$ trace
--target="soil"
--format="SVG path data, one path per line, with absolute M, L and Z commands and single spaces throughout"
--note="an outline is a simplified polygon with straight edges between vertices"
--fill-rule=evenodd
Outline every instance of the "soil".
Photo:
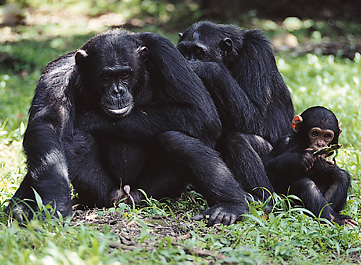
M 103 208 L 93 208 L 95 209 L 76 210 L 71 222 L 75 227 L 81 223 L 84 224 L 89 224 L 99 230 L 103 230 L 105 226 L 110 226 L 111 232 L 119 236 L 121 243 L 127 245 L 131 245 L 135 243 L 132 239 L 141 237 L 142 229 L 147 228 L 147 235 L 152 235 L 158 237 L 183 237 L 189 234 L 190 229 L 193 225 L 189 225 L 189 222 L 184 220 L 180 213 L 174 218 L 178 221 L 176 222 L 172 216 L 161 216 L 157 217 L 153 213 L 152 217 L 146 217 L 142 214 L 137 213 L 132 216 L 128 216 L 124 219 L 124 213 L 122 212 L 113 211 L 114 208 L 109 209 Z
M 181 243 L 186 239 L 192 238 L 191 231 L 197 230 L 197 234 L 201 236 L 208 233 L 217 233 L 217 230 L 222 231 L 222 227 L 218 225 L 211 227 L 207 227 L 199 222 L 194 221 L 188 218 L 181 210 L 173 215 L 163 216 L 150 215 L 153 217 L 147 217 L 143 214 L 136 213 L 132 216 L 124 217 L 125 215 L 123 211 L 117 212 L 114 208 L 106 209 L 93 208 L 95 209 L 76 210 L 70 225 L 77 226 L 81 224 L 93 226 L 94 230 L 103 231 L 107 228 L 115 235 L 110 244 L 111 248 L 121 249 L 124 251 L 131 251 L 137 249 L 141 249 L 141 251 L 151 251 L 158 247 L 162 242 L 165 244 L 171 244 L 172 246 L 181 248 L 188 254 L 200 257 L 204 262 L 204 264 L 216 261 L 224 260 L 226 257 L 220 253 L 207 250 L 193 248 Z M 145 234 L 147 239 L 143 240 Z M 161 241 L 166 238 L 168 240 Z

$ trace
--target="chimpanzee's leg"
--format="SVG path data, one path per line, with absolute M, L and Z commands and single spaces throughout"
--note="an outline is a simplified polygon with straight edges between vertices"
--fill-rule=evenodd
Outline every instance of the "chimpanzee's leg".
M 223 159 L 232 172 L 237 180 L 245 191 L 253 195 L 257 199 L 263 201 L 267 199 L 274 191 L 272 186 L 268 178 L 262 161 L 262 157 L 269 153 L 272 147 L 264 138 L 254 135 L 233 132 L 233 133 L 224 134 L 221 139 L 217 144 L 216 149 L 220 152 Z
M 335 215 L 334 211 L 327 201 L 325 199 L 322 194 L 320 190 L 315 183 L 315 182 L 308 178 L 302 178 L 293 184 L 290 189 L 290 193 L 297 195 L 302 201 L 306 209 L 310 210 L 316 217 L 321 213 L 321 217 L 326 219 L 331 220 L 331 215 Z
M 233 175 L 216 151 L 206 145 L 202 141 L 186 135 L 180 132 L 171 131 L 162 134 L 158 136 L 159 143 L 164 151 L 165 158 L 168 158 L 174 166 L 174 170 L 180 178 L 185 178 L 189 183 L 193 184 L 197 191 L 201 193 L 213 207 L 200 215 L 196 216 L 196 219 L 203 219 L 208 213 L 210 217 L 208 224 L 222 223 L 227 224 L 234 223 L 236 219 L 240 219 L 241 215 L 248 211 L 248 206 L 246 200 L 247 195 L 242 189 L 239 184 L 235 179 Z
M 331 207 L 337 212 L 341 211 L 344 207 L 346 203 L 347 197 L 347 193 L 350 186 L 350 177 L 347 171 L 340 169 L 337 165 L 333 165 L 332 168 L 332 172 L 325 172 L 325 176 L 328 178 L 333 180 L 333 184 L 327 186 L 329 187 L 323 191 L 324 198 L 330 203 L 331 203 Z
M 88 133 L 80 130 L 76 130 L 71 142 L 67 142 L 67 147 L 66 147 L 69 172 L 69 176 L 72 184 L 78 194 L 77 202 L 88 206 L 109 207 L 117 200 L 117 192 L 120 188 L 121 181 L 116 179 L 111 176 L 111 172 L 104 167 L 103 160 L 107 159 L 106 154 L 100 152 L 99 143 L 95 141 L 94 137 Z M 120 164 L 123 161 L 119 161 Z

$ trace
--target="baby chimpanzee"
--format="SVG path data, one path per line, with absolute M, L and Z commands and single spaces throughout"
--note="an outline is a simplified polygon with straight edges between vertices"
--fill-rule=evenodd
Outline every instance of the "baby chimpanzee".
M 265 165 L 268 176 L 276 192 L 280 194 L 295 194 L 302 200 L 306 208 L 316 215 L 335 222 L 341 225 L 358 226 L 357 222 L 353 220 L 348 216 L 340 214 L 346 202 L 348 189 L 350 186 L 350 177 L 347 171 L 342 169 L 337 166 L 334 157 L 331 161 L 325 160 L 331 153 L 327 149 L 339 148 L 338 139 L 341 132 L 341 126 L 333 112 L 324 107 L 316 106 L 308 109 L 301 114 L 296 116 L 292 122 L 294 133 L 289 136 L 281 138 L 275 145 L 273 150 L 265 160 Z

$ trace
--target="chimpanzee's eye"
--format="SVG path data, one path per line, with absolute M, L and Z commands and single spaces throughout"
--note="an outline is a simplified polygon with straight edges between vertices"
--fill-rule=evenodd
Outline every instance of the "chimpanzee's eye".
M 132 70 L 129 66 L 129 68 L 124 69 L 120 71 L 119 71 L 118 75 L 120 79 L 124 79 L 129 77 L 129 76 L 132 71 Z
M 324 138 L 328 139 L 332 137 L 331 134 L 326 134 L 325 133 Z
M 132 72 L 132 68 L 128 66 L 122 66 L 115 70 L 113 70 L 113 74 L 114 78 L 116 78 L 118 80 L 123 79 L 127 79 L 130 75 Z
M 101 76 L 104 81 L 108 81 L 111 80 L 112 76 L 110 72 L 106 72 L 102 73 L 102 76 Z
M 318 137 L 319 133 L 316 131 L 312 131 L 311 135 L 314 137 Z
M 195 59 L 200 60 L 202 60 L 205 56 L 205 52 L 201 47 L 197 47 L 194 52 L 194 55 Z

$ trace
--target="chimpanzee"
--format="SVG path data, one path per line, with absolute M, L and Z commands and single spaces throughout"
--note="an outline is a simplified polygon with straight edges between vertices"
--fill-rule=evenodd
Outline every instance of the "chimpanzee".
M 262 157 L 270 151 L 277 139 L 292 132 L 290 123 L 294 115 L 294 109 L 289 90 L 278 70 L 271 46 L 268 39 L 258 30 L 243 30 L 233 25 L 224 25 L 203 21 L 190 26 L 180 37 L 177 47 L 201 79 L 210 93 L 216 106 L 221 119 L 223 130 L 221 138 L 217 143 L 216 148 L 245 190 L 261 200 L 265 191 L 257 187 L 264 187 L 272 194 L 273 189 L 266 175 L 262 161 Z
M 77 51 L 71 52 L 50 63 L 45 69 L 37 86 L 30 110 L 29 122 L 24 138 L 24 148 L 27 158 L 28 172 L 9 205 L 20 220 L 32 217 L 32 210 L 17 199 L 34 199 L 33 186 L 45 204 L 50 203 L 64 216 L 69 216 L 72 211 L 70 181 L 74 187 L 81 203 L 91 206 L 106 207 L 132 194 L 137 202 L 141 199 L 136 189 L 142 189 L 150 196 L 157 198 L 178 196 L 190 182 L 203 195 L 212 207 L 201 216 L 210 215 L 208 224 L 222 223 L 227 224 L 235 222 L 248 208 L 243 191 L 231 172 L 213 148 L 221 133 L 221 125 L 214 103 L 203 84 L 171 42 L 158 34 L 146 33 L 132 33 L 116 29 L 95 36 Z M 35 203 L 30 203 L 31 208 L 36 209 Z
M 305 207 L 317 216 L 331 220 L 339 224 L 357 225 L 357 223 L 348 216 L 339 214 L 345 205 L 347 197 L 347 192 L 350 185 L 350 177 L 347 171 L 340 168 L 336 165 L 335 158 L 328 160 L 331 152 L 327 152 L 328 147 L 336 145 L 338 149 L 338 139 L 341 132 L 341 126 L 333 112 L 324 107 L 317 106 L 306 109 L 301 115 L 295 116 L 292 122 L 292 126 L 294 131 L 291 135 L 283 137 L 277 142 L 272 151 L 265 159 L 265 167 L 269 178 L 276 192 L 282 194 L 295 194 L 301 199 Z

